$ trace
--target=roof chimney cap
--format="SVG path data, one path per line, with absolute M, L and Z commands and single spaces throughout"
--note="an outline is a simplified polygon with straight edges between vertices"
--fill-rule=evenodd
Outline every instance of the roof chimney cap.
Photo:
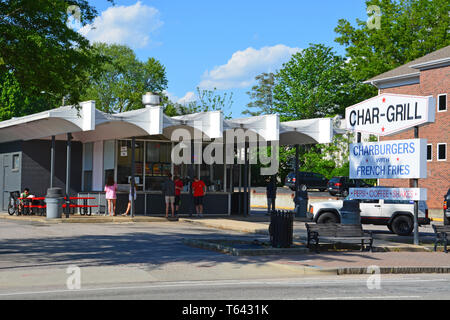
M 158 106 L 160 103 L 160 99 L 159 95 L 156 94 L 151 92 L 148 92 L 142 96 L 142 103 L 146 106 L 144 107 Z

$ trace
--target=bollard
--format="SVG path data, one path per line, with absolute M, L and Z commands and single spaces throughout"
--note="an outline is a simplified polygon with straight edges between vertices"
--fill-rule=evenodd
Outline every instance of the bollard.
M 359 202 L 358 200 L 344 200 L 343 205 L 343 206 L 340 210 L 341 220 L 341 224 L 354 225 L 359 225 L 361 224 L 361 220 Z
M 294 200 L 295 206 L 295 213 L 297 217 L 307 218 L 306 217 L 307 213 L 308 201 L 308 192 L 306 191 L 298 190 L 296 193 Z

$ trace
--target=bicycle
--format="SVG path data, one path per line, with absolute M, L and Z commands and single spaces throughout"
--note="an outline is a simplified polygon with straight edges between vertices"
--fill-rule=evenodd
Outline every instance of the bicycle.
M 12 191 L 14 192 L 10 192 L 10 196 L 8 206 L 8 214 L 10 215 L 14 215 L 14 214 L 18 215 L 19 213 L 19 203 L 20 191 Z

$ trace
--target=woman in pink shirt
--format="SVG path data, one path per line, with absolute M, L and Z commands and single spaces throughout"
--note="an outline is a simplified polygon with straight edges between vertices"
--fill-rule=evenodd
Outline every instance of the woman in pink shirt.
M 116 204 L 116 200 L 117 198 L 116 193 L 117 189 L 117 185 L 114 180 L 113 176 L 109 176 L 106 183 L 105 188 L 106 198 L 108 205 L 108 211 L 109 215 L 115 216 Z M 107 215 L 107 213 L 104 214 Z

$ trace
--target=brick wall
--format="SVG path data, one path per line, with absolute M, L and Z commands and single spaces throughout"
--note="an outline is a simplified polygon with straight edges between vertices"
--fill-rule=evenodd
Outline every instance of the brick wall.
M 420 127 L 419 132 L 419 138 L 424 138 L 428 140 L 427 144 L 433 144 L 433 160 L 427 163 L 427 179 L 419 179 L 419 187 L 428 189 L 428 199 L 427 204 L 430 209 L 442 209 L 443 196 L 450 187 L 450 155 L 449 151 L 450 145 L 450 79 L 450 66 L 447 67 L 427 70 L 421 72 L 420 77 L 420 84 L 410 85 L 400 87 L 381 89 L 379 93 L 392 93 L 425 96 L 431 95 L 436 98 L 436 103 L 439 94 L 447 93 L 447 111 L 441 112 L 437 112 L 437 106 L 434 106 L 436 113 L 436 122 Z M 411 187 L 409 180 L 397 179 L 380 179 L 380 185 L 399 187 Z M 407 139 L 414 139 L 414 130 L 412 129 L 401 133 L 387 137 L 380 137 L 380 141 Z M 437 161 L 437 143 L 447 143 L 447 161 Z

